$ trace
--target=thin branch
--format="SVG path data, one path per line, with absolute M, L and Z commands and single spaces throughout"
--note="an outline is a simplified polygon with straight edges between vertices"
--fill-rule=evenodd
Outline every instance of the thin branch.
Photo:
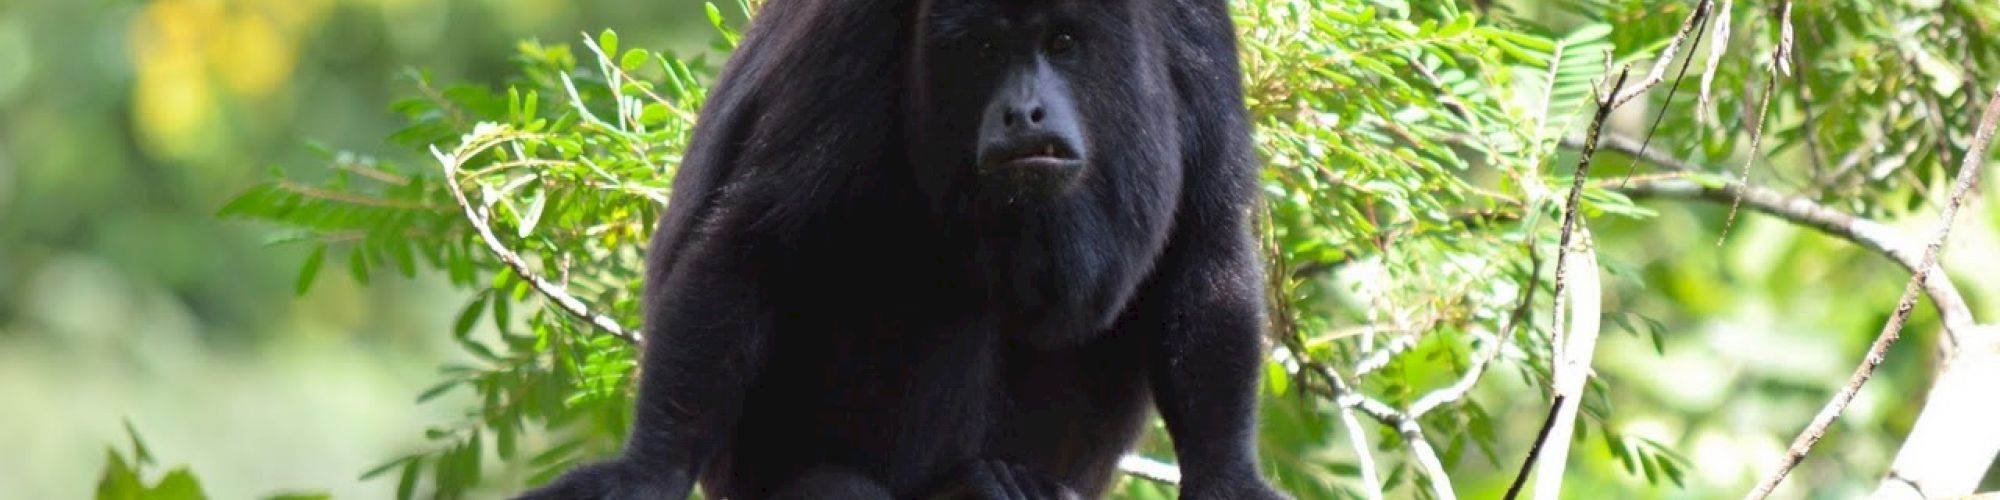
M 1415 346 L 1418 335 L 1414 334 L 1405 334 L 1391 338 L 1382 345 L 1365 355 L 1355 363 L 1355 377 L 1363 377 L 1386 366 L 1398 355 Z M 1372 329 L 1369 331 L 1380 331 L 1380 329 Z M 1396 329 L 1400 331 L 1408 331 L 1403 329 Z
M 1413 418 L 1404 421 L 1397 428 L 1404 438 L 1417 462 L 1424 470 L 1435 497 L 1441 500 L 1457 500 L 1448 474 L 1434 450 L 1429 444 L 1422 431 Z
M 1526 277 L 1521 298 L 1503 330 L 1491 340 L 1486 352 L 1452 385 L 1435 390 L 1420 397 L 1411 405 L 1409 412 L 1412 418 L 1417 418 L 1440 406 L 1454 402 L 1464 397 L 1482 376 L 1485 368 L 1498 357 L 1506 341 L 1512 337 L 1519 326 L 1529 316 L 1542 266 L 1531 240 L 1527 246 L 1531 269 Z
M 509 267 L 520 278 L 529 282 L 533 288 L 561 309 L 609 334 L 634 344 L 642 343 L 640 332 L 626 329 L 610 317 L 591 311 L 587 304 L 565 291 L 563 287 L 544 278 L 535 272 L 522 257 L 505 246 L 493 232 L 487 216 L 487 208 L 471 204 L 459 184 L 458 173 L 462 158 L 470 155 L 448 154 L 432 146 L 431 151 L 442 165 L 446 176 L 445 185 L 462 211 L 465 218 L 474 229 L 489 252 Z
M 1700 0 L 1694 10 L 1684 22 L 1675 36 L 1657 57 L 1653 66 L 1645 77 L 1623 92 L 1613 93 L 1614 98 L 1608 100 L 1610 109 L 1620 107 L 1663 81 L 1668 67 L 1677 54 L 1681 44 L 1688 40 L 1698 25 L 1704 23 L 1712 7 L 1712 0 Z M 1697 37 L 1696 44 L 1700 43 Z
M 1367 432 L 1363 429 L 1351 408 L 1342 407 L 1337 411 L 1348 435 L 1349 441 L 1357 456 L 1359 474 L 1365 497 L 1371 500 L 1380 500 L 1382 496 L 1381 482 L 1366 438 Z
M 1366 396 L 1346 383 L 1340 376 L 1324 365 L 1301 360 L 1300 365 L 1307 373 L 1320 377 L 1324 386 L 1308 386 L 1322 396 L 1333 401 L 1340 407 L 1353 409 L 1384 425 L 1396 426 L 1408 419 L 1403 413 L 1376 399 Z
M 1840 415 L 1883 360 L 1888 350 L 1896 341 L 1914 306 L 1918 294 L 1936 262 L 1956 215 L 1979 173 L 1996 127 L 2000 122 L 2000 91 L 1986 106 L 1975 135 L 1965 155 L 1934 235 L 1925 247 L 1922 259 L 1891 316 L 1864 359 L 1844 386 L 1796 439 L 1781 459 L 1777 469 L 1746 496 L 1746 500 L 1764 499 L 1780 484 L 1817 441 L 1823 437 L 1834 420 Z
M 406 186 L 411 181 L 406 177 L 376 168 L 372 161 L 358 160 L 343 153 L 338 161 L 333 163 L 332 167 L 338 170 L 346 171 L 387 184 L 398 186 Z
M 1384 403 L 1364 395 L 1350 386 L 1329 368 L 1319 364 L 1301 362 L 1303 368 L 1322 379 L 1324 386 L 1311 385 L 1307 388 L 1335 402 L 1348 420 L 1352 417 L 1345 412 L 1358 411 L 1382 424 L 1395 429 L 1403 436 L 1412 454 L 1429 477 L 1434 496 L 1448 500 L 1456 500 L 1449 477 L 1433 449 L 1426 440 L 1417 419 L 1404 412 L 1397 411 Z M 1349 434 L 1359 437 L 1358 423 L 1348 423 Z M 1366 445 L 1355 437 L 1356 447 Z M 1288 342 L 1297 342 L 1293 335 Z M 1379 492 L 1379 487 L 1373 490 Z
M 1792 80 L 1797 103 L 1802 116 L 1799 133 L 1803 139 L 1807 156 L 1807 160 L 1813 174 L 1812 185 L 1819 186 L 1826 172 L 1825 158 L 1817 138 L 1815 107 L 1815 98 L 1808 81 L 1807 66 L 1797 63 L 1797 52 L 1788 50 L 1787 54 L 1792 56 L 1795 72 Z M 1785 26 L 1787 31 L 1791 29 L 1790 1 L 1785 7 Z M 1808 16 L 1807 23 L 1812 20 Z
M 1172 485 L 1179 484 L 1182 474 L 1176 465 L 1167 463 L 1133 454 L 1122 456 L 1117 466 L 1126 473 L 1142 479 L 1160 483 Z
M 1675 84 L 1670 87 L 1661 110 L 1656 110 L 1654 119 L 1638 149 L 1641 153 L 1645 152 L 1663 121 L 1694 58 L 1693 53 L 1699 48 L 1702 33 L 1706 30 L 1710 17 L 1703 14 L 1706 9 L 1712 8 L 1708 0 L 1703 0 L 1690 20 L 1695 25 L 1692 34 L 1694 41 L 1675 78 Z M 1708 68 L 1704 74 L 1698 109 L 1707 108 L 1709 82 L 1716 71 L 1715 65 L 1725 49 L 1728 35 L 1729 6 L 1726 2 L 1719 17 L 1720 27 L 1716 33 L 1717 39 L 1713 45 Z M 1666 64 L 1672 61 L 1674 48 L 1682 39 L 1677 38 L 1657 62 L 1649 78 L 1661 78 Z M 1629 182 L 1636 171 L 1636 165 L 1629 165 L 1621 185 Z M 1685 37 L 1690 35 L 1685 26 L 1678 37 Z M 1645 89 L 1635 88 L 1634 96 Z M 1613 108 L 1623 104 L 1620 100 Z
M 1759 156 L 1764 134 L 1764 122 L 1767 118 L 1769 105 L 1775 92 L 1776 73 L 1774 70 L 1766 82 L 1758 113 L 1752 127 L 1752 139 L 1749 151 L 1741 169 L 1741 174 L 1738 182 L 1745 184 L 1749 183 L 1750 167 Z M 1741 201 L 1732 201 L 1721 238 L 1726 238 L 1728 228 L 1732 226 Z M 1718 245 L 1723 242 L 1719 238 Z

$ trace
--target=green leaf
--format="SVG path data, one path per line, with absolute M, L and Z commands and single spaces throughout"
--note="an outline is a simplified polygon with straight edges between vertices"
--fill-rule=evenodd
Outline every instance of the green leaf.
M 417 399 L 419 403 L 427 402 L 445 393 L 463 383 L 463 380 L 457 379 L 450 379 L 439 383 L 421 393 Z
M 154 487 L 148 492 L 147 499 L 152 500 L 202 500 L 207 498 L 198 481 L 190 471 L 183 467 L 172 470 Z
M 502 332 L 508 332 L 511 325 L 512 314 L 511 316 L 512 301 L 504 295 L 505 291 L 497 289 L 493 291 L 495 297 L 491 302 L 492 316 L 491 318 L 496 329 Z M 518 280 L 518 284 L 523 286 L 527 285 L 524 280 Z
M 418 481 L 422 472 L 423 460 L 414 458 L 405 462 L 401 471 L 396 498 L 400 500 L 410 500 L 413 496 Z
M 359 479 L 364 481 L 373 479 L 410 461 L 417 459 L 418 457 L 414 455 L 402 457 L 386 462 L 368 470 L 359 476 Z
M 490 298 L 491 293 L 489 289 L 476 294 L 474 299 L 466 305 L 457 317 L 452 331 L 455 338 L 463 338 L 467 337 L 471 329 L 475 326 Z
M 1271 393 L 1276 396 L 1285 396 L 1288 392 L 1290 379 L 1284 367 L 1277 360 L 1268 360 L 1265 364 L 1266 371 L 1265 376 L 1265 380 Z
M 99 480 L 95 498 L 99 500 L 126 500 L 142 498 L 144 490 L 136 471 L 115 450 L 106 448 L 106 468 Z
M 264 500 L 332 500 L 332 496 L 327 493 L 288 493 L 264 497 Z
M 615 31 L 608 29 L 604 29 L 600 34 L 598 38 L 598 47 L 606 54 L 614 54 L 618 53 L 619 45 L 619 38 Z
M 368 285 L 370 276 L 365 254 L 363 250 L 357 247 L 350 251 L 349 266 L 350 273 L 355 281 L 362 286 Z
M 620 68 L 627 73 L 631 73 L 636 71 L 650 58 L 650 54 L 644 51 L 637 49 L 627 50 L 621 57 L 619 64 Z
M 705 2 L 704 7 L 706 16 L 712 26 L 718 29 L 725 29 L 724 21 L 721 13 L 718 7 L 713 2 Z
M 303 296 L 315 280 L 325 256 L 327 246 L 319 243 L 309 254 L 305 261 L 297 279 L 295 295 Z

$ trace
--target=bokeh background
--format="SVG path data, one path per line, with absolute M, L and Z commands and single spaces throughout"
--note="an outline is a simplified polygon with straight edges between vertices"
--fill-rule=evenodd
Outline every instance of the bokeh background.
M 166 463 L 190 463 L 213 498 L 251 498 L 282 490 L 324 490 L 340 498 L 391 498 L 395 480 L 359 482 L 359 472 L 421 442 L 422 423 L 440 421 L 464 402 L 414 405 L 416 394 L 435 380 L 437 362 L 457 353 L 438 332 L 463 301 L 430 278 L 382 280 L 365 288 L 346 279 L 321 279 L 302 297 L 292 292 L 305 247 L 265 245 L 267 230 L 214 217 L 224 202 L 261 178 L 265 169 L 316 165 L 315 144 L 408 159 L 413 153 L 384 142 L 401 122 L 387 104 L 416 90 L 407 72 L 418 69 L 443 82 L 493 82 L 507 74 L 518 39 L 575 44 L 585 33 L 613 27 L 632 45 L 696 53 L 713 37 L 697 0 L 0 0 L 0 499 L 88 498 L 104 465 L 106 445 L 124 446 L 122 420 L 129 419 Z
M 266 245 L 267 231 L 214 217 L 224 201 L 263 178 L 264 169 L 314 165 L 317 149 L 351 149 L 406 160 L 416 155 L 383 141 L 401 122 L 387 103 L 416 91 L 408 72 L 423 70 L 442 82 L 494 82 L 510 72 L 514 44 L 523 38 L 571 44 L 588 32 L 615 28 L 627 45 L 698 54 L 713 37 L 697 0 L 0 0 L 0 499 L 87 498 L 104 466 L 106 446 L 123 445 L 128 420 L 166 463 L 192 465 L 212 498 L 250 498 L 286 490 L 325 491 L 339 498 L 390 498 L 394 479 L 359 481 L 360 471 L 423 444 L 423 425 L 451 418 L 464 401 L 413 402 L 436 379 L 436 365 L 464 354 L 439 334 L 465 300 L 434 276 L 383 279 L 365 286 L 337 277 L 321 279 L 301 296 L 293 292 L 304 247 Z M 1907 275 L 1884 261 L 1834 240 L 1754 216 L 1741 218 L 1722 247 L 1708 225 L 1718 207 L 1664 204 L 1659 218 L 1638 223 L 1610 221 L 1595 229 L 1607 253 L 1648 268 L 1654 289 L 1619 291 L 1617 307 L 1664 319 L 1676 329 L 1660 355 L 1647 338 L 1607 333 L 1596 367 L 1613 382 L 1612 400 L 1627 431 L 1671 444 L 1696 466 L 1689 486 L 1648 488 L 1664 498 L 1730 496 L 1760 472 L 1845 374 L 1887 314 Z M 1912 420 L 1927 379 L 1934 314 L 1924 308 L 1884 371 L 1794 480 L 1854 493 L 1872 483 Z M 1962 217 L 1945 260 L 1981 318 L 2000 317 L 2000 208 L 1987 201 Z M 1483 385 L 1509 437 L 1541 418 L 1535 398 L 1503 399 L 1529 390 L 1517 382 Z M 1608 455 L 1579 453 L 1572 495 L 1637 483 Z M 1463 492 L 1503 489 L 1513 464 L 1467 469 Z M 1616 126 L 1639 130 L 1644 116 L 1631 113 Z

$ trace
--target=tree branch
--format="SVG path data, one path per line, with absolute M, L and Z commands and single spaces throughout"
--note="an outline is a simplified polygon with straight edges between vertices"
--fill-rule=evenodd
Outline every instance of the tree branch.
M 1563 442 L 1555 449 L 1566 453 L 1569 431 L 1563 421 L 1574 419 L 1574 410 L 1563 410 L 1565 406 L 1573 407 L 1577 402 L 1572 393 L 1580 390 L 1582 381 L 1587 378 L 1589 354 L 1595 343 L 1595 317 L 1591 318 L 1588 340 L 1573 346 L 1564 337 L 1565 290 L 1572 252 L 1572 239 L 1579 231 L 1578 219 L 1581 197 L 1606 119 L 1617 104 L 1616 98 L 1630 73 L 1628 68 L 1620 72 L 1607 91 L 1597 101 L 1598 106 L 1593 116 L 1563 209 L 1553 287 L 1553 348 L 1557 350 L 1552 357 L 1553 391 L 1551 417 L 1545 423 L 1505 496 L 1509 500 L 1518 497 L 1544 446 L 1558 438 Z M 1582 252 L 1592 264 L 1587 271 L 1595 274 L 1594 253 L 1587 250 Z M 1555 488 L 1545 488 L 1537 493 L 1554 499 Z M 1594 289 L 1597 280 L 1593 274 L 1585 283 Z M 1697 8 L 1697 18 L 1708 3 L 1704 0 Z M 1586 351 L 1579 357 L 1571 351 L 1579 348 Z M 1596 311 L 1598 305 L 1585 306 L 1591 311 Z M 1577 381 L 1573 389 L 1565 381 Z M 1555 460 L 1564 461 L 1567 456 L 1559 456 Z M 1570 419 L 1560 418 L 1565 413 Z M 1595 296 L 1594 290 L 1585 290 Z
M 1934 235 L 1924 249 L 1923 257 L 1889 320 L 1845 386 L 1841 388 L 1793 443 L 1781 458 L 1777 469 L 1746 496 L 1746 500 L 1762 499 L 1769 495 L 1826 432 L 1834 420 L 1840 415 L 1883 360 L 1887 351 L 1896 341 L 1913 308 L 1917 296 L 1936 262 L 1956 215 L 1979 173 L 1996 127 L 2000 122 L 2000 91 L 1986 105 L 1973 140 L 1964 157 Z
M 1697 26 L 1705 22 L 1713 5 L 1712 0 L 1700 0 L 1693 11 L 1685 20 L 1675 36 L 1662 51 L 1645 77 L 1623 92 L 1613 92 L 1613 98 L 1607 100 L 1609 109 L 1620 107 L 1664 81 L 1666 72 L 1671 63 L 1676 57 L 1682 43 L 1686 42 L 1696 30 Z M 1697 45 L 1700 38 L 1695 38 Z
M 1118 463 L 1120 469 L 1130 475 L 1155 482 L 1172 485 L 1179 484 L 1181 477 L 1180 471 L 1176 465 L 1147 458 L 1134 454 L 1129 454 L 1122 457 Z
M 623 327 L 610 317 L 591 311 L 588 305 L 567 292 L 563 286 L 554 283 L 534 272 L 524 259 L 504 245 L 492 231 L 486 206 L 472 204 L 459 185 L 458 170 L 463 160 L 492 144 L 480 146 L 476 143 L 468 143 L 452 153 L 446 153 L 433 146 L 430 151 L 442 165 L 446 178 L 445 184 L 469 224 L 473 226 L 480 239 L 489 252 L 510 268 L 520 278 L 527 281 L 538 292 L 566 312 L 609 334 L 634 344 L 642 342 L 641 334 Z
M 1685 179 L 1659 179 L 1636 182 L 1621 191 L 1634 199 L 1655 198 L 1691 199 L 1720 203 L 1740 202 L 1749 209 L 1849 241 L 1888 258 L 1914 273 L 1922 263 L 1922 253 L 1901 231 L 1881 223 L 1849 214 L 1814 202 L 1806 198 L 1788 195 L 1766 187 L 1732 182 L 1708 184 Z M 1937 310 L 1946 333 L 1957 338 L 1957 332 L 1974 325 L 1974 319 L 1964 298 L 1942 271 L 1934 267 L 1930 275 L 1937 278 L 1924 280 L 1924 290 Z M 1681 172 L 1699 172 L 1708 170 L 1654 151 L 1641 158 L 1648 162 Z M 1601 142 L 1602 148 L 1626 154 L 1637 154 L 1637 142 L 1625 137 L 1608 135 Z M 1564 146 L 1569 148 L 1573 141 L 1565 138 Z
M 1359 476 L 1362 483 L 1364 496 L 1371 500 L 1380 500 L 1382 496 L 1382 487 L 1364 430 L 1355 416 L 1352 408 L 1340 407 L 1338 411 L 1343 425 L 1348 435 L 1349 441 L 1357 456 Z
M 1871 498 L 1889 500 L 1956 497 L 1973 493 L 2000 451 L 2000 426 L 1993 425 L 1995 416 L 2000 414 L 2000 398 L 1993 397 L 1993 383 L 2000 378 L 2000 326 L 1987 325 L 1970 329 L 1949 361 L 1942 367 L 1913 426 Z
M 1448 474 L 1434 450 L 1429 444 L 1421 429 L 1414 419 L 1405 419 L 1397 428 L 1402 435 L 1419 465 L 1423 469 L 1432 489 L 1434 497 L 1440 500 L 1457 500 Z
M 1435 408 L 1461 399 L 1482 376 L 1485 368 L 1498 357 L 1506 341 L 1512 338 L 1518 326 L 1529 317 L 1542 266 L 1531 240 L 1527 247 L 1531 268 L 1526 277 L 1521 298 L 1508 322 L 1495 338 L 1491 339 L 1486 352 L 1452 385 L 1432 391 L 1417 399 L 1411 406 L 1409 412 L 1412 418 L 1419 418 Z

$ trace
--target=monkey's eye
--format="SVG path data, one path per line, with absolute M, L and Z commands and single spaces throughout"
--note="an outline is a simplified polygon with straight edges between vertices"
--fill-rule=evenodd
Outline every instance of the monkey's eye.
M 1066 53 L 1074 49 L 1077 43 L 1074 37 L 1068 33 L 1064 32 L 1058 32 L 1051 37 L 1047 42 L 1047 52 L 1054 55 L 1058 55 Z
M 977 48 L 977 57 L 983 60 L 990 60 L 994 58 L 995 54 L 994 45 L 990 42 L 980 42 Z

